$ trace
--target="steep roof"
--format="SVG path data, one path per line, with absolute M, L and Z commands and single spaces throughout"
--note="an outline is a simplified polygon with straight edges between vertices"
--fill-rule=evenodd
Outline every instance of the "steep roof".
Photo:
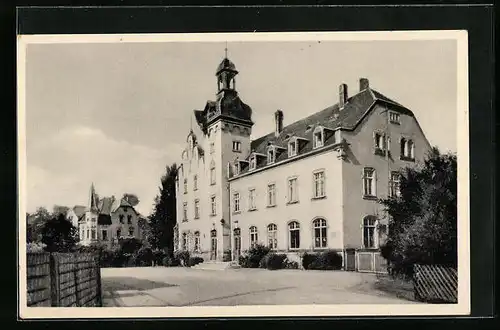
M 414 115 L 411 111 L 400 104 L 392 100 L 371 88 L 367 88 L 348 98 L 344 108 L 340 109 L 338 103 L 306 117 L 284 127 L 280 134 L 277 136 L 272 132 L 256 139 L 251 142 L 251 152 L 266 155 L 269 144 L 285 150 L 278 155 L 277 154 L 276 163 L 288 157 L 287 149 L 289 140 L 295 137 L 299 138 L 301 142 L 301 146 L 298 154 L 303 154 L 313 150 L 313 139 L 314 129 L 319 126 L 332 130 L 339 129 L 354 130 L 361 121 L 373 107 L 376 102 L 390 103 L 409 115 Z M 341 142 L 335 140 L 332 134 L 324 142 L 325 146 Z M 257 164 L 257 168 L 266 164 L 265 159 L 258 159 Z M 241 169 L 241 174 L 249 169 L 247 167 Z
M 79 205 L 75 205 L 73 208 L 73 211 L 77 217 L 78 218 L 80 218 L 86 211 L 86 206 Z

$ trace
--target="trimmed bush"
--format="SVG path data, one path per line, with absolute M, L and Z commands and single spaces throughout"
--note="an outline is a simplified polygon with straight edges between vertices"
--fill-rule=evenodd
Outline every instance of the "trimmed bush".
M 290 269 L 298 269 L 299 267 L 299 266 L 298 262 L 294 261 L 291 261 L 285 260 L 285 267 L 283 268 Z
M 153 260 L 155 265 L 158 266 L 163 265 L 163 260 L 166 256 L 166 253 L 162 250 L 155 250 L 151 253 L 153 253 Z
M 204 261 L 204 259 L 200 257 L 191 257 L 190 259 L 189 257 L 188 266 L 190 267 L 194 266 L 200 263 L 203 263 Z
M 308 254 L 306 253 L 303 257 L 303 265 L 305 269 L 324 270 L 338 270 L 342 268 L 342 256 L 333 250 L 329 250 L 316 254 Z
M 270 252 L 270 248 L 263 245 L 258 244 L 247 251 L 245 255 L 246 259 L 243 267 L 248 268 L 258 268 L 260 263 L 261 259 Z M 239 264 L 242 265 L 242 263 Z
M 306 252 L 303 256 L 302 259 L 302 265 L 304 269 L 309 269 L 310 264 L 317 258 L 317 255 L 315 254 L 311 254 Z
M 260 269 L 261 268 L 265 268 L 269 270 L 283 269 L 285 266 L 286 255 L 284 254 L 276 254 L 271 252 L 264 256 L 261 260 L 259 264 Z
M 163 266 L 168 267 L 175 267 L 180 265 L 180 264 L 179 260 L 174 257 L 165 256 L 163 259 L 162 264 Z
M 190 257 L 190 255 L 189 251 L 178 251 L 174 253 L 174 259 L 177 259 L 179 262 L 181 266 L 188 266 Z
M 240 255 L 238 259 L 240 267 L 245 268 L 251 268 L 248 265 L 248 256 L 246 255 Z
M 135 257 L 137 262 L 137 266 L 151 266 L 151 265 L 153 261 L 153 251 L 148 247 L 142 247 L 135 253 Z

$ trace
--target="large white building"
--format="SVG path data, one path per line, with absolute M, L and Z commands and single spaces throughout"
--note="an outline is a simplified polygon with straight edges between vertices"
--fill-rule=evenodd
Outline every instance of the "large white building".
M 203 110 L 195 110 L 194 114 L 198 127 L 188 133 L 177 180 L 178 249 L 187 250 L 200 255 L 206 260 L 235 261 L 240 254 L 254 244 L 266 244 L 276 251 L 297 259 L 306 251 L 336 250 L 344 256 L 344 269 L 373 271 L 384 269 L 377 250 L 387 234 L 387 219 L 377 199 L 398 193 L 398 170 L 405 166 L 413 166 L 423 159 L 430 146 L 413 113 L 408 109 L 371 88 L 368 79 L 359 79 L 359 89 L 349 96 L 346 84 L 340 84 L 335 104 L 318 112 L 313 109 L 304 109 L 312 114 L 298 121 L 284 126 L 284 111 L 277 110 L 275 114 L 275 131 L 252 141 L 252 109 L 240 99 L 235 86 L 236 66 L 225 57 L 216 70 L 217 90 L 215 101 L 208 101 Z M 332 90 L 326 87 L 325 94 Z

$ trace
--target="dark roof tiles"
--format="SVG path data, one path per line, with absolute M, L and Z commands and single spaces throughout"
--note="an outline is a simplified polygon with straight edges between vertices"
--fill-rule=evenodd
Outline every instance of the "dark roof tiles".
M 380 93 L 370 88 L 368 88 L 349 98 L 343 108 L 339 110 L 339 103 L 333 105 L 284 127 L 278 136 L 273 132 L 256 139 L 251 142 L 251 152 L 267 154 L 268 145 L 275 145 L 283 148 L 287 148 L 289 140 L 293 137 L 297 137 L 304 141 L 302 144 L 298 154 L 302 154 L 312 150 L 313 146 L 313 135 L 316 127 L 321 126 L 327 129 L 332 130 L 339 128 L 353 130 L 377 101 L 380 101 L 394 104 L 413 116 L 412 112 L 400 104 L 386 97 Z M 341 142 L 335 140 L 334 134 L 330 134 L 324 141 L 324 145 Z M 277 155 L 276 163 L 289 157 L 286 150 Z M 258 161 L 257 167 L 260 167 L 266 163 L 265 159 Z

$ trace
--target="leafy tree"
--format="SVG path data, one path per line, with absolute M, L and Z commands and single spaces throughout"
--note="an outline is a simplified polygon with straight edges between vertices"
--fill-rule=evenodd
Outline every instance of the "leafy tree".
M 68 211 L 69 211 L 69 207 L 65 206 L 58 205 L 54 205 L 52 215 L 55 216 L 59 215 L 60 214 L 64 214 L 62 215 L 66 216 Z
M 178 171 L 177 165 L 175 164 L 166 167 L 166 171 L 161 179 L 161 183 L 159 195 L 156 196 L 153 212 L 149 217 L 149 222 L 150 232 L 148 236 L 149 243 L 153 249 L 164 249 L 172 256 L 174 245 L 174 228 L 176 224 L 176 190 L 175 192 L 176 179 Z
M 139 250 L 142 246 L 142 242 L 136 238 L 134 237 L 130 237 L 132 238 L 123 238 L 119 240 L 120 250 L 123 253 L 128 254 L 132 254 Z
M 456 266 L 457 262 L 457 162 L 455 154 L 441 154 L 437 148 L 433 148 L 426 157 L 422 167 L 418 168 L 406 168 L 402 171 L 400 181 L 400 195 L 380 201 L 386 208 L 390 216 L 388 237 L 385 245 L 381 247 L 382 256 L 389 261 L 391 271 L 395 274 L 413 275 L 413 264 L 440 264 Z
M 60 214 L 58 216 L 54 217 L 46 222 L 43 227 L 41 232 L 42 234 L 42 243 L 46 244 L 46 251 L 51 252 L 68 252 L 72 251 L 75 247 L 77 240 L 77 229 L 66 219 L 64 215 Z
M 48 210 L 44 207 L 39 207 L 33 214 L 27 213 L 26 215 L 27 243 L 34 242 L 41 242 L 42 238 L 42 234 L 41 232 L 43 227 L 46 222 L 50 220 L 52 216 Z
M 130 193 L 125 193 L 122 198 L 124 199 L 134 207 L 140 202 L 139 197 L 138 199 L 137 195 Z

